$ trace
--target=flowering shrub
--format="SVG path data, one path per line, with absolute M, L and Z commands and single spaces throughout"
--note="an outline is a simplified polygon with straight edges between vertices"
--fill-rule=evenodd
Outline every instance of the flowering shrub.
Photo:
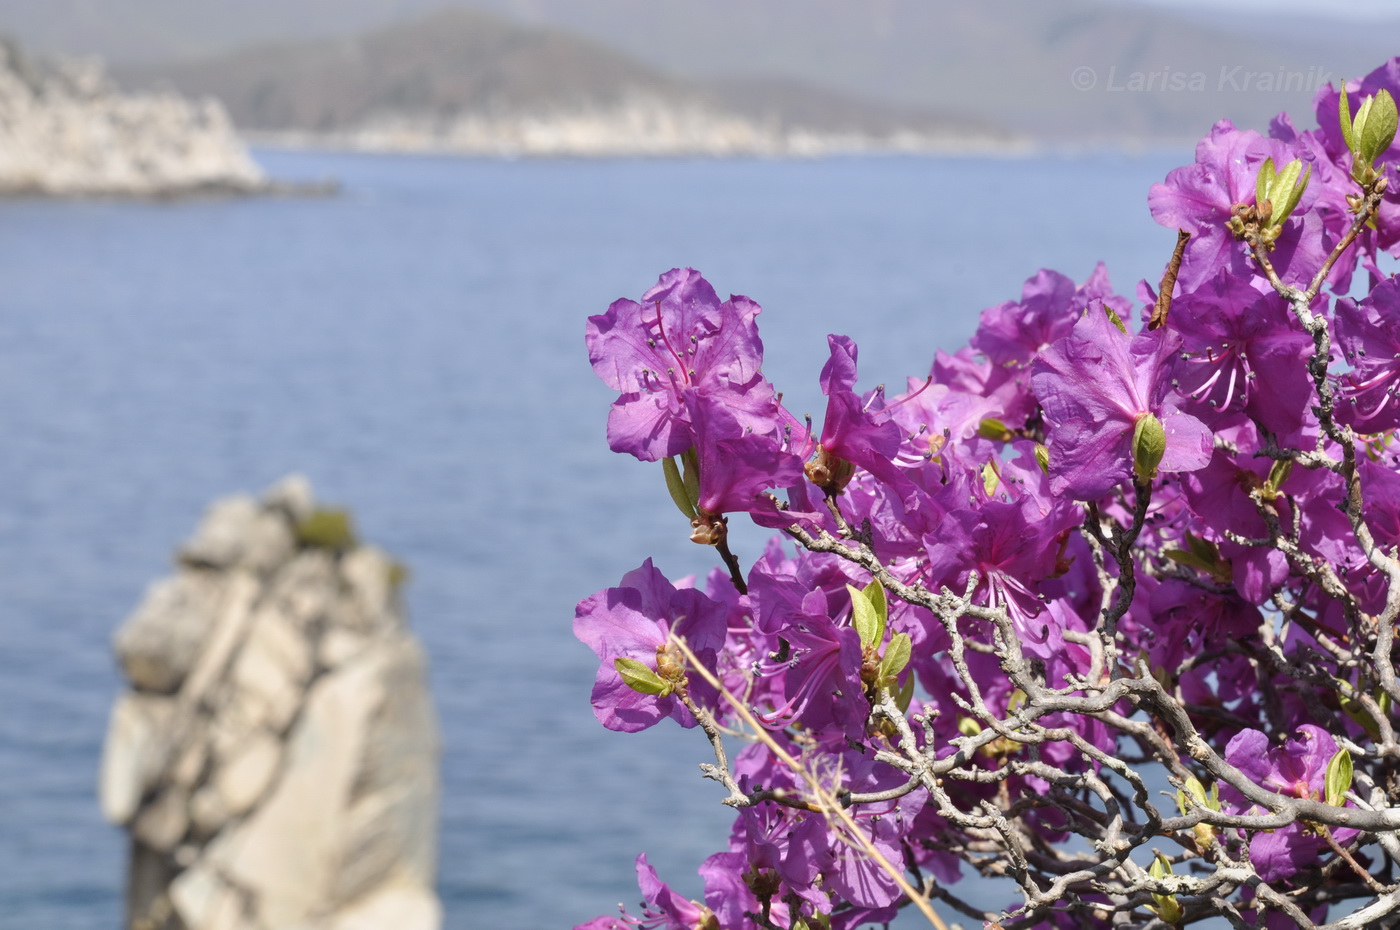
M 694 542 L 714 547 L 720 564 L 701 585 L 670 581 L 649 561 L 578 605 L 574 632 L 601 660 L 592 705 L 605 727 L 634 732 L 670 719 L 705 734 L 714 760 L 701 766 L 737 813 L 729 844 L 703 863 L 704 902 L 684 900 L 638 857 L 643 912 L 592 919 L 586 928 L 857 928 L 914 908 L 937 927 L 953 912 L 995 928 L 1183 925 L 1222 915 L 1234 926 L 1355 928 L 1393 922 L 1400 913 L 1400 749 L 1392 707 L 1400 703 L 1395 630 L 1400 611 L 1400 460 L 1391 441 L 1400 422 L 1400 282 L 1379 267 L 1400 255 L 1400 148 L 1395 145 L 1400 57 L 1354 85 L 1318 95 L 1318 130 L 1300 131 L 1281 115 L 1266 137 L 1222 121 L 1148 197 L 1155 218 L 1180 234 L 1157 293 L 1142 285 L 1143 305 L 1114 294 L 1102 269 L 1081 286 L 1049 270 L 1027 281 L 1020 300 L 986 310 L 969 348 L 940 357 L 899 396 L 857 391 L 857 344 L 834 334 L 820 383 L 828 404 L 819 434 L 788 411 L 763 375 L 757 304 L 742 296 L 723 301 L 695 270 L 670 270 L 638 301 L 620 300 L 587 323 L 592 367 L 619 395 L 607 422 L 612 449 L 656 462 Z M 989 914 L 958 897 L 956 881 L 970 872 L 1013 879 L 1020 897 Z M 738 513 L 780 533 L 747 569 L 729 548 L 728 521 Z

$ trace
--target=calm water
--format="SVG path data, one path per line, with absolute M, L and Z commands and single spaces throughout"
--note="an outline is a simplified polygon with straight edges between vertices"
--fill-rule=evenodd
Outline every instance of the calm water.
M 585 318 L 619 296 L 637 296 L 673 265 L 700 267 L 722 293 L 742 292 L 762 303 L 768 374 L 799 411 L 817 410 L 826 332 L 846 332 L 861 344 L 863 385 L 925 373 L 936 347 L 956 348 L 972 332 L 980 308 L 1018 295 L 1022 280 L 1044 265 L 1082 279 L 1104 258 L 1121 293 L 1158 274 L 1174 240 L 1147 215 L 1146 187 L 1189 155 L 1030 161 L 858 159 L 805 162 L 524 162 L 264 153 L 263 162 L 278 177 L 342 178 L 340 198 L 159 203 L 0 203 L 0 829 L 0 925 L 58 930 L 110 930 L 118 925 L 125 852 L 120 833 L 101 822 L 93 792 L 108 708 L 119 687 L 108 639 L 214 496 L 260 489 L 291 470 L 308 474 L 323 500 L 351 505 L 363 533 L 411 565 L 410 618 L 427 647 L 444 740 L 440 886 L 450 927 L 565 927 L 637 898 L 631 859 L 645 849 L 665 877 L 698 896 L 697 864 L 724 843 L 729 822 L 717 788 L 696 774 L 707 748 L 694 733 L 665 728 L 627 738 L 598 728 L 587 704 L 595 661 L 570 635 L 573 603 L 652 556 L 672 578 L 708 567 L 666 496 L 659 469 L 609 455 L 602 433 L 610 393 L 592 377 L 581 341 Z M 757 537 L 741 534 L 736 548 L 751 557 Z

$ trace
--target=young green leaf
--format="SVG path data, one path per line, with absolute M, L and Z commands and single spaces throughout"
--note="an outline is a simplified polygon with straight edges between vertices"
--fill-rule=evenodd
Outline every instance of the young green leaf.
M 914 691 L 915 683 L 914 676 L 910 675 L 895 696 L 895 701 L 898 708 L 902 713 L 907 713 L 911 704 Z
M 1339 98 L 1339 122 L 1344 141 L 1349 151 L 1355 153 L 1356 149 L 1355 139 L 1353 131 L 1353 122 L 1350 110 L 1346 86 L 1344 79 L 1341 83 Z
M 1345 800 L 1344 796 L 1351 788 L 1353 776 L 1353 764 L 1349 751 L 1342 747 L 1328 762 L 1325 778 L 1326 803 L 1333 806 L 1342 806 Z
M 696 519 L 697 513 L 693 502 L 690 498 L 678 467 L 672 457 L 662 458 L 662 465 L 668 491 L 673 501 L 683 514 L 690 519 Z
M 883 655 L 879 670 L 879 678 L 881 682 L 887 682 L 896 678 L 906 667 L 912 655 L 912 643 L 908 634 L 901 632 L 893 636 Z
M 880 623 L 879 633 L 876 638 L 876 643 L 882 642 L 888 618 L 888 602 L 887 595 L 882 583 L 877 579 L 872 579 L 871 583 L 864 589 L 863 594 L 875 610 Z
M 1343 688 L 1337 688 L 1339 702 L 1342 710 L 1374 740 L 1380 740 L 1380 729 L 1376 721 L 1360 701 L 1343 693 Z M 1340 679 L 1335 679 L 1340 686 L 1346 684 Z M 1381 704 L 1382 710 L 1385 711 L 1385 705 Z M 1383 690 L 1379 693 L 1384 694 Z
M 869 648 L 878 643 L 877 637 L 883 633 L 883 626 L 875 607 L 865 593 L 848 583 L 846 587 L 850 595 L 852 606 L 852 625 L 858 634 L 861 643 L 864 648 Z
M 1301 159 L 1296 159 L 1291 162 L 1274 178 L 1269 193 L 1269 199 L 1273 207 L 1269 226 L 1280 227 L 1286 221 L 1301 199 L 1310 179 L 1311 165 L 1304 171 Z
M 1361 159 L 1368 168 L 1388 149 L 1394 140 L 1400 119 L 1394 99 L 1387 90 L 1381 89 L 1370 101 L 1370 112 L 1358 141 Z
M 882 642 L 887 624 L 888 606 L 885 591 L 881 583 L 875 578 L 863 591 L 847 584 L 852 603 L 852 626 L 856 629 L 863 647 L 872 648 Z
M 985 493 L 990 497 L 994 495 L 1001 482 L 1000 474 L 994 461 L 986 463 L 982 466 L 981 471 L 982 481 Z
M 1261 210 L 1268 199 L 1276 174 L 1273 160 L 1270 156 L 1263 162 L 1256 177 L 1255 203 L 1257 208 Z
M 1185 781 L 1182 789 L 1177 791 L 1177 801 L 1180 812 L 1184 815 L 1190 812 L 1192 805 L 1208 806 L 1207 797 L 1204 786 L 1194 775 L 1189 775 Z
M 1156 477 L 1158 468 L 1165 454 L 1166 436 L 1163 424 L 1154 414 L 1148 412 L 1141 415 L 1136 421 L 1132 442 L 1133 471 L 1136 477 L 1143 482 L 1150 481 Z
M 986 439 L 997 441 L 1011 441 L 1015 436 L 1004 422 L 996 418 L 989 417 L 982 420 L 978 428 L 978 435 Z
M 1293 461 L 1289 459 L 1278 459 L 1272 464 L 1264 486 L 1261 490 L 1266 499 L 1271 500 L 1276 499 L 1280 492 L 1282 486 L 1291 474 L 1293 466 Z
M 1105 302 L 1103 308 L 1108 318 L 1112 324 L 1124 334 L 1128 334 L 1128 330 L 1126 325 L 1116 311 Z
M 682 455 L 682 461 L 684 466 L 683 479 L 687 498 L 693 502 L 698 502 L 700 482 L 698 454 L 693 446 Z
M 617 657 L 613 664 L 627 686 L 636 692 L 663 697 L 668 695 L 674 690 L 674 685 L 664 680 L 645 664 L 627 657 Z
M 1166 923 L 1177 923 L 1184 917 L 1184 911 L 1174 895 L 1164 895 L 1153 893 L 1154 909 L 1159 917 Z M 1149 874 L 1152 878 L 1160 880 L 1174 874 L 1170 862 L 1159 853 L 1149 869 Z

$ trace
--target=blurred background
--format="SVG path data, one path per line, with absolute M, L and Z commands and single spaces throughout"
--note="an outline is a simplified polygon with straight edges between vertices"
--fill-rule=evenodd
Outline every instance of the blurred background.
M 637 898 L 632 859 L 644 850 L 665 879 L 698 898 L 697 865 L 726 844 L 729 822 L 718 788 L 698 777 L 704 741 L 672 727 L 627 737 L 600 729 L 587 703 L 597 661 L 571 635 L 573 605 L 650 557 L 673 580 L 711 567 L 666 496 L 660 469 L 609 455 L 603 433 L 610 394 L 590 373 L 582 340 L 585 318 L 683 264 L 764 305 L 765 370 L 795 412 L 818 412 L 826 333 L 847 333 L 861 345 L 862 386 L 924 376 L 937 349 L 954 350 L 971 335 L 981 308 L 1019 296 L 1022 281 L 1047 266 L 1082 281 L 1103 260 L 1120 294 L 1159 277 L 1175 238 L 1147 213 L 1147 187 L 1192 158 L 1192 145 L 1222 116 L 1261 130 L 1282 110 L 1310 128 L 1313 93 L 1396 55 L 1400 23 L 1388 0 L 1349 3 L 841 0 L 0 0 L 0 31 L 8 35 L 0 82 L 0 290 L 0 854 L 0 926 L 93 930 L 122 924 L 127 838 L 100 815 L 95 790 L 110 708 L 123 686 L 110 639 L 213 499 L 305 473 L 322 499 L 351 508 L 361 533 L 410 567 L 406 612 L 425 649 L 442 744 L 437 892 L 447 928 L 571 926 Z M 166 114 L 159 146 L 139 141 L 155 111 Z M 1005 890 L 984 883 L 969 895 L 995 910 Z M 763 535 L 738 531 L 739 557 L 754 558 Z M 179 110 L 171 100 L 208 98 L 213 109 Z

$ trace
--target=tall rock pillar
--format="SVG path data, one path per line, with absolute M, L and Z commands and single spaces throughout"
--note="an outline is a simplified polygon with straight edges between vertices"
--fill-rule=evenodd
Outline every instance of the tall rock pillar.
M 356 540 L 345 512 L 317 508 L 306 480 L 292 476 L 258 499 L 242 496 L 215 501 L 191 539 L 178 549 L 176 573 L 155 583 L 115 636 L 114 647 L 130 686 L 113 707 L 100 778 L 103 815 L 130 831 L 126 924 L 134 930 L 437 930 L 442 916 L 434 889 L 438 791 L 438 734 L 426 685 L 424 653 L 406 625 L 398 593 L 405 571 L 384 553 Z

